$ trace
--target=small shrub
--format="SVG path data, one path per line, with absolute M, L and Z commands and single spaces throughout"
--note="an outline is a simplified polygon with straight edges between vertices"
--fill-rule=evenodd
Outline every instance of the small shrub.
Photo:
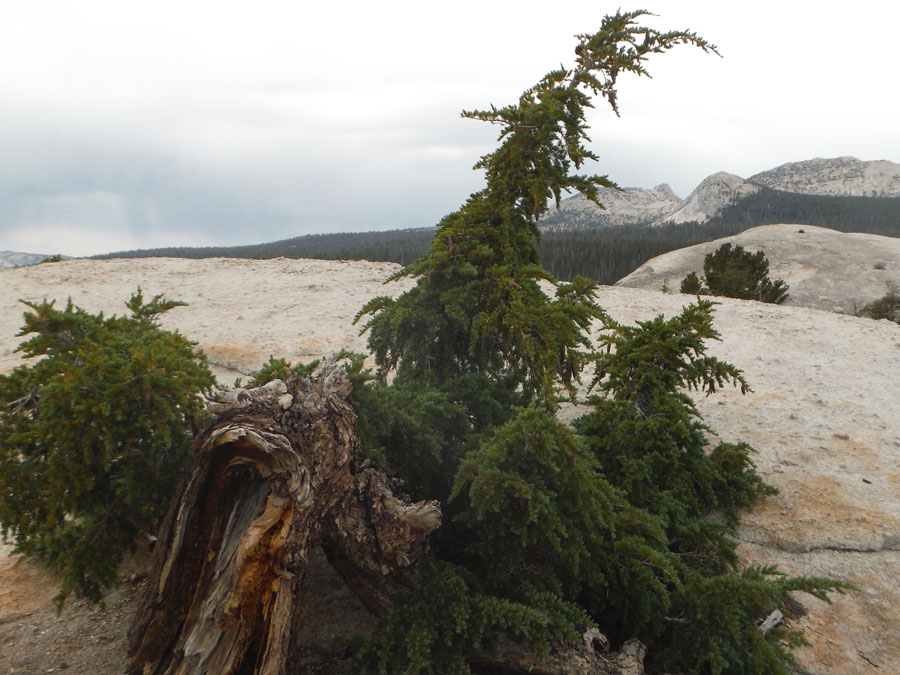
M 761 251 L 754 253 L 747 251 L 740 245 L 733 246 L 729 243 L 724 243 L 714 252 L 706 255 L 704 262 L 704 279 L 700 279 L 694 271 L 688 274 L 682 282 L 681 287 L 683 293 L 706 294 L 743 299 L 750 299 L 768 303 L 781 304 L 788 298 L 788 285 L 782 280 L 771 281 L 768 276 L 769 262 Z M 704 282 L 707 288 L 701 287 Z
M 865 317 L 873 319 L 887 319 L 900 324 L 900 289 L 895 283 L 889 283 L 887 293 L 880 298 L 865 305 L 857 312 L 857 316 Z
M 156 297 L 146 304 L 139 289 L 127 304 L 132 313 L 127 317 L 92 315 L 68 303 L 65 310 L 56 310 L 53 302 L 29 303 L 21 335 L 34 334 L 17 349 L 27 357 L 44 357 L 32 364 L 21 366 L 0 379 L 0 522 L 3 536 L 12 536 L 17 552 L 38 555 L 62 575 L 62 586 L 56 601 L 59 608 L 69 593 L 99 601 L 101 589 L 115 582 L 118 564 L 141 534 L 155 534 L 170 499 L 191 458 L 192 427 L 198 428 L 204 405 L 198 394 L 215 383 L 203 356 L 187 338 L 156 326 L 157 315 L 183 303 Z
M 702 284 L 696 272 L 691 271 L 682 281 L 680 287 L 680 292 L 686 294 L 699 295 L 709 291 L 703 287 Z

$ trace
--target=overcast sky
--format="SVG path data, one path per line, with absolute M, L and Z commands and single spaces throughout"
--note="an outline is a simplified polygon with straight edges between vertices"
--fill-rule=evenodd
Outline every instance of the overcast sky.
M 621 4 L 602 0 L 403 2 L 228 1 L 23 0 L 5 4 L 0 21 L 0 249 L 81 255 L 139 247 L 257 243 L 311 233 L 431 226 L 482 186 L 482 176 L 470 167 L 494 146 L 497 128 L 459 117 L 459 110 L 506 105 L 553 67 L 571 64 L 575 33 L 591 32 Z M 593 147 L 601 159 L 597 170 L 624 186 L 652 187 L 665 181 L 683 198 L 708 174 L 725 170 L 745 177 L 790 161 L 847 155 L 900 162 L 900 57 L 896 35 L 900 21 L 900 3 L 894 0 L 802 1 L 645 0 L 655 29 L 692 29 L 719 46 L 723 59 L 686 46 L 648 61 L 653 78 L 619 78 L 621 119 L 600 105 L 590 116 Z

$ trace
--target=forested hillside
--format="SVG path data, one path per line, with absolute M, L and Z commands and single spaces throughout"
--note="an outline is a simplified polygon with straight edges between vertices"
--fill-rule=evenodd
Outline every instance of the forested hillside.
M 611 284 L 629 274 L 649 259 L 670 251 L 736 234 L 758 225 L 780 223 L 812 224 L 846 232 L 859 232 L 898 237 L 900 233 L 900 198 L 880 198 L 803 195 L 765 188 L 731 205 L 718 216 L 706 222 L 659 226 L 639 225 L 592 227 L 543 232 L 540 250 L 542 265 L 558 278 L 570 279 L 580 274 L 604 284 Z M 151 249 L 105 254 L 99 258 L 145 257 L 171 257 L 194 258 L 228 257 L 260 259 L 277 257 L 385 261 L 407 265 L 427 252 L 435 232 L 434 227 L 376 232 L 308 235 L 264 244 L 228 247 L 178 247 Z

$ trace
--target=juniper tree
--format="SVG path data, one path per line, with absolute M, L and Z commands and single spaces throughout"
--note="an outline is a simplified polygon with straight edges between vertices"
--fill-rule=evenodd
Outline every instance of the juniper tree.
M 868 303 L 861 308 L 857 313 L 858 316 L 866 317 L 874 319 L 887 319 L 900 324 L 900 287 L 896 284 L 892 283 L 888 283 L 885 295 L 878 299 Z
M 396 299 L 376 297 L 360 311 L 380 373 L 382 394 L 358 401 L 362 418 L 380 422 L 368 426 L 374 444 L 387 449 L 385 457 L 411 483 L 407 457 L 419 451 L 409 439 L 427 437 L 445 477 L 456 473 L 450 517 L 434 537 L 435 550 L 450 567 L 416 600 L 396 606 L 364 650 L 357 664 L 367 672 L 438 672 L 452 662 L 454 670 L 465 670 L 466 635 L 480 644 L 502 634 L 522 641 L 539 651 L 592 621 L 590 614 L 615 603 L 647 619 L 666 611 L 674 564 L 666 548 L 662 521 L 631 505 L 602 476 L 597 465 L 581 448 L 581 441 L 550 418 L 558 390 L 577 379 L 591 349 L 587 328 L 602 314 L 594 299 L 595 284 L 581 277 L 561 284 L 539 266 L 537 219 L 566 192 L 577 191 L 597 203 L 599 187 L 617 187 L 606 176 L 577 174 L 587 161 L 598 159 L 587 147 L 586 111 L 601 97 L 618 113 L 616 82 L 622 72 L 646 76 L 645 59 L 684 43 L 714 52 L 716 47 L 689 31 L 661 32 L 635 23 L 645 11 L 606 16 L 599 31 L 577 36 L 575 66 L 552 71 L 509 106 L 464 112 L 462 116 L 499 125 L 499 148 L 481 158 L 474 168 L 485 170 L 486 187 L 440 222 L 429 253 L 396 275 L 416 277 L 416 286 Z M 466 413 L 457 438 L 433 434 L 428 404 L 403 406 L 417 413 L 399 426 L 427 431 L 396 437 L 398 410 L 372 415 L 366 408 L 388 398 L 390 389 Z M 440 579 L 457 578 L 455 620 L 428 603 L 428 597 L 447 593 Z M 410 671 L 411 654 L 427 654 L 436 645 L 457 655 L 440 657 L 440 667 L 426 657 Z M 389 388 L 384 383 L 390 371 L 397 371 Z
M 38 359 L 0 378 L 0 529 L 14 540 L 16 551 L 40 556 L 62 575 L 58 606 L 71 592 L 97 601 L 103 587 L 115 582 L 117 565 L 141 536 L 155 535 L 166 506 L 189 461 L 192 430 L 204 412 L 199 393 L 214 384 L 204 356 L 182 335 L 161 329 L 156 322 L 160 314 L 183 303 L 157 296 L 146 303 L 140 290 L 126 303 L 132 315 L 123 317 L 92 315 L 68 302 L 65 310 L 56 309 L 53 302 L 27 303 L 22 335 L 32 336 L 17 348 L 25 357 Z
M 598 203 L 598 187 L 617 187 L 607 176 L 573 173 L 597 157 L 588 147 L 586 116 L 594 98 L 602 98 L 618 113 L 616 78 L 625 73 L 647 75 L 646 58 L 685 43 L 714 53 L 715 47 L 694 33 L 684 31 L 662 32 L 635 23 L 645 12 L 636 10 L 606 17 L 597 33 L 577 35 L 575 66 L 554 70 L 522 94 L 516 104 L 461 113 L 464 117 L 499 125 L 499 148 L 481 158 L 474 168 L 485 171 L 486 186 L 440 222 L 429 253 L 396 275 L 416 277 L 416 286 L 395 300 L 385 296 L 369 301 L 358 317 L 367 316 L 368 344 L 383 374 L 395 368 L 399 379 L 424 379 L 439 387 L 459 375 L 478 373 L 504 383 L 508 391 L 520 390 L 523 400 L 550 401 L 560 380 L 568 384 L 581 370 L 588 344 L 584 333 L 599 310 L 593 299 L 594 283 L 580 277 L 562 285 L 539 266 L 537 221 L 565 192 L 575 191 Z M 554 290 L 546 296 L 539 282 L 547 282 Z
M 771 280 L 768 275 L 769 263 L 762 251 L 754 253 L 745 250 L 743 246 L 724 243 L 715 251 L 706 255 L 704 259 L 704 277 L 703 282 L 707 288 L 702 288 L 698 277 L 695 272 L 689 273 L 681 283 L 682 292 L 700 293 L 779 304 L 783 303 L 788 297 L 788 285 L 782 280 Z
M 703 294 L 708 294 L 708 289 L 704 288 L 697 273 L 692 271 L 683 279 L 680 285 L 680 292 L 682 293 L 698 295 Z
M 706 354 L 706 340 L 720 338 L 712 323 L 713 303 L 700 299 L 669 320 L 661 316 L 629 327 L 605 316 L 594 384 L 601 392 L 590 400 L 595 410 L 575 423 L 606 479 L 622 490 L 628 503 L 662 520 L 678 583 L 670 586 L 666 610 L 639 622 L 616 611 L 592 616 L 615 637 L 638 635 L 650 645 L 647 664 L 650 672 L 786 673 L 794 662 L 788 648 L 805 643 L 802 633 L 786 627 L 763 633 L 756 624 L 775 609 L 791 615 L 790 591 L 803 590 L 827 601 L 827 592 L 849 588 L 846 584 L 822 578 L 787 577 L 772 567 L 752 567 L 739 571 L 734 539 L 740 508 L 750 506 L 759 497 L 778 492 L 759 477 L 750 458 L 753 449 L 746 443 L 721 442 L 710 448 L 705 424 L 687 391 L 709 395 L 730 384 L 747 393 L 750 388 L 742 373 L 732 365 Z
M 600 32 L 578 36 L 576 67 L 554 71 L 522 95 L 517 104 L 462 115 L 500 125 L 500 146 L 475 166 L 486 171 L 487 186 L 441 222 L 429 253 L 396 275 L 416 277 L 416 286 L 396 299 L 375 298 L 361 311 L 382 379 L 358 406 L 382 455 L 409 483 L 423 488 L 422 476 L 444 477 L 437 492 L 419 494 L 444 499 L 447 477 L 456 469 L 448 517 L 433 537 L 438 573 L 427 573 L 414 596 L 393 607 L 356 659 L 361 672 L 466 672 L 477 651 L 500 637 L 517 640 L 543 654 L 555 640 L 572 638 L 578 628 L 596 623 L 616 641 L 637 635 L 649 643 L 653 668 L 721 672 L 783 671 L 791 661 L 784 644 L 798 644 L 802 635 L 782 629 L 762 637 L 755 626 L 764 613 L 786 605 L 789 591 L 802 588 L 819 596 L 844 586 L 830 580 L 774 577 L 769 569 L 738 570 L 732 534 L 741 508 L 773 490 L 754 472 L 748 445 L 723 443 L 709 449 L 703 424 L 684 387 L 712 392 L 728 382 L 749 389 L 738 369 L 704 355 L 703 339 L 715 338 L 710 303 L 701 302 L 669 322 L 660 319 L 632 328 L 617 324 L 594 303 L 594 285 L 583 278 L 562 285 L 539 266 L 537 219 L 568 189 L 595 200 L 599 186 L 614 186 L 605 176 L 572 175 L 592 154 L 586 147 L 585 111 L 597 95 L 616 109 L 615 81 L 620 72 L 644 73 L 644 57 L 684 42 L 713 52 L 716 48 L 691 33 L 659 33 L 634 24 L 641 11 L 606 18 Z M 551 419 L 556 392 L 576 379 L 588 359 L 596 360 L 605 397 L 594 398 L 595 412 L 580 422 L 575 435 Z M 591 320 L 604 321 L 614 354 L 597 358 L 586 336 Z M 502 411 L 485 424 L 480 412 L 488 399 Z M 696 653 L 678 649 L 678 639 L 702 646 Z M 374 402 L 402 402 L 401 411 Z M 446 612 L 430 600 L 445 597 Z M 473 390 L 480 391 L 479 405 L 472 405 Z M 391 370 L 396 376 L 389 387 L 384 378 Z M 541 281 L 556 291 L 545 296 Z

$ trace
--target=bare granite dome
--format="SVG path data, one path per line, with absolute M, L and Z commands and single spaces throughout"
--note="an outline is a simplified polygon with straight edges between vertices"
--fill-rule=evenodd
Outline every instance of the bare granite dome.
M 789 296 L 785 304 L 803 306 L 842 313 L 852 313 L 867 303 L 884 295 L 890 283 L 900 285 L 900 239 L 871 234 L 839 232 L 831 229 L 807 225 L 776 224 L 755 227 L 736 235 L 669 252 L 652 259 L 618 282 L 618 286 L 658 290 L 664 286 L 676 292 L 679 288 L 681 281 L 689 272 L 694 271 L 701 275 L 705 256 L 727 242 L 741 246 L 750 251 L 763 251 L 770 264 L 769 275 L 771 279 L 782 279 L 789 285 Z
M 723 340 L 710 343 L 710 352 L 741 368 L 754 391 L 744 396 L 732 388 L 696 401 L 707 423 L 723 441 L 746 441 L 759 452 L 753 457 L 762 476 L 781 490 L 746 517 L 739 533 L 739 553 L 744 563 L 773 564 L 792 574 L 834 577 L 852 582 L 860 591 L 834 597 L 832 606 L 797 593 L 805 615 L 796 620 L 814 645 L 798 652 L 803 672 L 857 674 L 900 672 L 900 402 L 900 326 L 887 321 L 874 321 L 810 308 L 721 299 L 714 320 Z M 14 350 L 24 308 L 15 299 L 72 301 L 91 311 L 124 312 L 124 302 L 139 284 L 147 295 L 163 293 L 191 304 L 164 315 L 162 324 L 200 342 L 224 383 L 256 370 L 273 354 L 293 361 L 365 346 L 351 318 L 369 297 L 406 289 L 409 279 L 383 287 L 382 281 L 398 267 L 383 263 L 304 260 L 176 259 L 134 259 L 126 260 L 76 260 L 0 271 L 0 372 L 7 372 L 21 361 Z M 125 583 L 109 597 L 107 616 L 71 600 L 58 620 L 52 607 L 53 580 L 41 566 L 0 549 L 0 672 L 44 672 L 64 661 L 70 672 L 123 673 L 126 630 L 136 606 L 135 583 Z M 628 322 L 677 313 L 692 297 L 659 292 L 653 280 L 646 288 L 603 287 L 598 302 L 618 321 Z M 810 227 L 774 226 L 771 244 L 779 232 L 807 247 L 807 259 L 773 267 L 799 291 L 804 274 L 818 285 L 826 273 L 816 252 L 828 235 Z M 853 285 L 860 270 L 883 260 L 886 272 L 897 274 L 896 249 L 871 248 L 846 247 L 840 263 L 828 263 L 844 284 Z M 316 606 L 317 621 L 337 610 L 339 623 L 356 611 L 335 599 Z M 868 242 L 869 235 L 840 235 L 850 242 Z M 570 408 L 563 412 L 569 419 L 578 412 Z M 315 579 L 317 588 L 333 582 Z M 769 258 L 780 258 L 772 245 Z

